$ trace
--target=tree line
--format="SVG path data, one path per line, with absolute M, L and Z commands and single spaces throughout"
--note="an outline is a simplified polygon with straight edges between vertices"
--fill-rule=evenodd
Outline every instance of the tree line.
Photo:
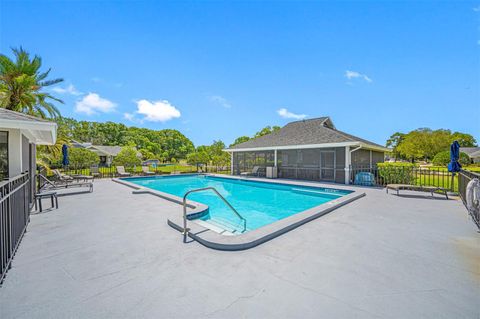
M 432 161 L 436 155 L 442 152 L 448 152 L 450 146 L 453 141 L 457 140 L 461 147 L 473 147 L 477 146 L 477 142 L 473 136 L 469 134 L 458 132 L 454 132 L 444 129 L 433 130 L 428 128 L 420 128 L 407 133 L 397 132 L 391 135 L 386 144 L 387 147 L 392 148 L 392 156 L 397 159 L 412 161 L 412 162 L 417 160 Z
M 145 128 L 129 127 L 121 123 L 107 122 L 103 123 L 99 122 L 80 121 L 70 118 L 59 118 L 57 121 L 59 134 L 68 140 L 73 141 L 92 143 L 94 145 L 119 146 L 128 146 L 135 147 L 142 155 L 142 159 L 158 159 L 164 162 L 173 162 L 181 159 L 185 159 L 188 154 L 194 151 L 194 147 L 193 142 L 177 130 L 171 129 L 153 130 Z

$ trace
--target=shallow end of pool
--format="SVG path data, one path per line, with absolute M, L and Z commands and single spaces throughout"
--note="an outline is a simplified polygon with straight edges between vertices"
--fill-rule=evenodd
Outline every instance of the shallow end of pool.
M 342 197 L 280 220 L 276 222 L 245 233 L 233 236 L 227 236 L 220 234 L 193 222 L 188 223 L 189 232 L 188 236 L 209 248 L 226 251 L 233 251 L 244 250 L 252 248 L 268 241 L 313 220 L 325 215 L 338 208 L 367 195 L 363 192 L 358 192 L 354 191 L 350 194 Z M 169 226 L 183 233 L 183 220 L 179 217 L 166 220 Z

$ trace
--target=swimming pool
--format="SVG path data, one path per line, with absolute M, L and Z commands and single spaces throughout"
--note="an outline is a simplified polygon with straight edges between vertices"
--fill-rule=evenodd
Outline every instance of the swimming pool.
M 216 176 L 195 175 L 164 176 L 131 178 L 122 179 L 131 183 L 182 198 L 186 192 L 197 188 L 214 187 L 246 220 L 247 232 L 254 230 L 296 214 L 340 198 L 353 192 L 352 191 L 327 188 L 312 187 L 229 178 L 224 178 Z M 216 229 L 225 230 L 231 234 L 243 234 L 243 223 L 215 193 L 209 190 L 190 194 L 188 199 L 208 206 L 208 210 L 201 214 L 197 220 L 202 221 Z

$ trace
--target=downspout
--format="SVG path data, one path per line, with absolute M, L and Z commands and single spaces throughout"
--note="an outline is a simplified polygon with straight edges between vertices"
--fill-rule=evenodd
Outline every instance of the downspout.
M 352 157 L 352 153 L 363 148 L 362 144 L 361 146 L 360 144 L 358 147 L 351 150 L 350 151 L 350 146 L 347 146 L 346 149 L 346 154 L 345 173 L 345 184 L 349 184 L 350 182 L 350 176 L 352 172 L 351 161 Z

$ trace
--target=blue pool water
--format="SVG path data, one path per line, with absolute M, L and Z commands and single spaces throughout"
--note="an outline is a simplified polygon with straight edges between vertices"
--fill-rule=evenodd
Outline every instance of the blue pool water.
M 327 188 L 307 187 L 284 184 L 259 182 L 240 179 L 232 179 L 201 175 L 188 175 L 184 176 L 162 176 L 143 178 L 126 178 L 129 182 L 166 193 L 177 196 L 182 198 L 187 191 L 198 188 L 213 187 L 229 201 L 234 208 L 247 220 L 247 231 L 258 228 L 351 193 L 351 191 L 340 190 Z M 213 191 L 204 191 L 190 194 L 188 199 L 205 204 L 209 206 L 208 214 L 200 218 L 205 221 L 234 233 L 239 233 L 243 228 L 241 221 Z

